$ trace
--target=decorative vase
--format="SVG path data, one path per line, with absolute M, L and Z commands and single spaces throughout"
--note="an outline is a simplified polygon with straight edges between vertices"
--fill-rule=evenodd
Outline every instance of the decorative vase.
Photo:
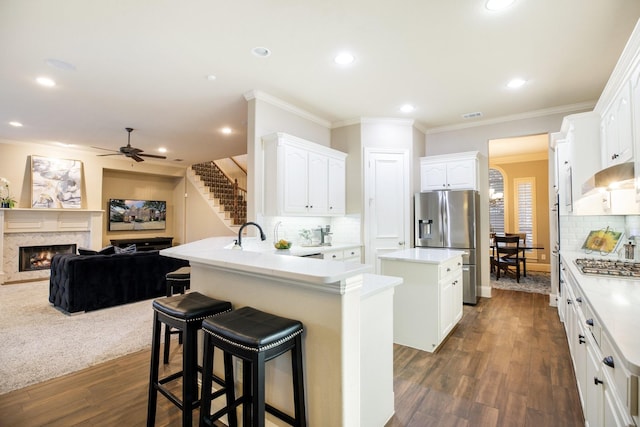
M 0 208 L 10 208 L 10 203 L 8 202 L 3 201 L 1 202 L 0 203 Z

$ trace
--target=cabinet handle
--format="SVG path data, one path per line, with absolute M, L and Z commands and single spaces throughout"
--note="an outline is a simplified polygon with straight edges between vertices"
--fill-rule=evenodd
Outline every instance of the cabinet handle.
M 578 337 L 579 339 L 579 344 L 583 344 L 587 341 L 585 341 L 585 336 L 581 334 L 580 333 Z
M 596 386 L 600 384 L 604 384 L 602 383 L 604 382 L 596 377 L 594 377 L 594 383 Z
M 331 205 L 329 208 L 330 210 L 334 208 L 332 207 Z
M 452 270 L 449 268 L 448 267 L 446 271 L 449 272 Z
M 582 303 L 583 302 L 581 297 L 577 297 L 576 300 L 578 303 Z
M 612 356 L 607 356 L 603 359 L 603 363 L 608 366 L 612 368 L 615 368 L 614 360 Z
M 594 324 L 594 320 L 591 318 L 592 319 L 588 319 L 587 318 L 586 323 L 588 326 L 592 326 L 593 328 Z
M 567 299 L 567 304 L 570 305 L 573 303 L 571 299 Z

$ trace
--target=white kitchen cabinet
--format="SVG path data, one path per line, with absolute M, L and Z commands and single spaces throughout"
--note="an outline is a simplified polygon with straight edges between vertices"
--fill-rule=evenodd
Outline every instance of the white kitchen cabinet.
M 450 190 L 467 189 L 477 190 L 477 152 L 466 152 L 447 155 L 443 155 L 423 157 L 420 160 L 421 182 L 421 191 L 429 191 L 446 189 Z
M 620 88 L 616 96 L 608 108 L 604 111 L 601 121 L 602 165 L 606 167 L 621 163 L 627 162 L 633 160 L 633 141 L 631 99 L 631 81 L 626 81 Z
M 452 254 L 446 250 L 413 248 L 380 255 L 381 274 L 403 278 L 403 284 L 396 288 L 394 298 L 394 342 L 403 345 L 430 352 L 434 352 L 450 333 L 462 317 L 462 295 L 463 291 L 462 280 L 462 255 Z
M 631 75 L 631 99 L 632 121 L 633 142 L 634 162 L 636 197 L 636 201 L 640 201 L 640 61 L 638 61 Z
M 361 247 L 356 247 L 355 248 L 341 249 L 335 250 L 323 251 L 323 259 L 333 260 L 347 262 L 352 262 L 361 263 Z
M 601 155 L 598 149 L 600 146 L 600 114 L 593 112 L 588 112 L 566 116 L 563 120 L 561 131 L 565 138 L 569 155 L 566 160 L 565 178 L 570 180 L 571 194 L 571 198 L 573 203 L 581 197 L 583 193 L 583 184 L 598 171 L 601 169 Z
M 342 215 L 346 213 L 346 163 L 344 158 L 338 158 L 330 157 L 328 160 L 328 210 L 333 215 Z
M 585 297 L 576 279 L 566 268 L 562 270 L 566 308 L 565 313 L 565 327 L 586 426 L 596 427 L 636 427 L 632 416 L 638 413 L 638 378 L 628 372 L 614 347 L 608 334 L 600 323 L 599 318 Z
M 264 205 L 266 215 L 323 216 L 341 215 L 345 214 L 345 162 L 346 154 L 284 133 L 279 133 L 263 137 L 264 159 Z

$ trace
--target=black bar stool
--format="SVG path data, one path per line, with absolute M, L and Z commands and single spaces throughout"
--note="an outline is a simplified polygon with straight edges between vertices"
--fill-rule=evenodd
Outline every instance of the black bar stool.
M 191 268 L 187 266 L 166 274 L 166 296 L 170 297 L 177 293 L 184 294 L 187 289 L 190 289 L 190 276 Z M 170 339 L 172 334 L 178 334 L 179 338 L 179 344 L 182 344 L 182 331 L 172 329 L 169 325 L 165 325 L 164 344 L 164 364 L 169 364 L 170 344 Z
M 266 313 L 250 307 L 244 307 L 237 310 L 203 320 L 204 342 L 202 401 L 200 411 L 200 426 L 213 426 L 213 422 L 225 413 L 229 413 L 229 426 L 234 427 L 235 423 L 231 419 L 235 419 L 237 406 L 243 405 L 243 425 L 263 427 L 265 423 L 265 411 L 294 426 L 306 426 L 306 421 L 302 353 L 302 338 L 303 326 L 301 322 Z M 294 413 L 293 417 L 270 405 L 265 402 L 265 363 L 291 350 L 294 405 Z M 211 394 L 213 359 L 213 351 L 216 346 L 224 352 L 225 360 L 225 376 L 227 399 L 227 407 L 211 415 L 211 399 L 216 397 Z M 243 388 L 242 397 L 235 399 L 233 369 L 228 367 L 231 363 L 231 356 L 236 356 L 243 361 Z
M 192 410 L 200 405 L 197 387 L 198 368 L 197 361 L 197 332 L 201 329 L 203 319 L 230 311 L 232 307 L 230 302 L 222 301 L 208 297 L 197 292 L 153 300 L 152 304 L 154 312 L 150 372 L 147 426 L 154 426 L 156 414 L 157 395 L 158 391 L 182 410 L 183 426 L 192 427 Z M 162 323 L 183 332 L 184 336 L 182 370 L 159 379 L 160 338 Z M 164 384 L 182 377 L 182 401 L 170 391 Z M 224 384 L 222 380 L 215 378 L 216 382 Z

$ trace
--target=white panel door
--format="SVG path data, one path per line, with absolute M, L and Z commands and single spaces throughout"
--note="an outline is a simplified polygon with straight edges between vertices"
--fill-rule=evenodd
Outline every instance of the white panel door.
M 379 151 L 372 149 L 365 152 L 366 171 L 365 206 L 365 219 L 368 232 L 365 238 L 365 263 L 375 265 L 377 273 L 379 269 L 378 255 L 404 248 L 408 238 L 409 211 L 410 203 L 408 180 L 409 172 L 408 151 Z
M 289 214 L 294 213 L 306 213 L 308 210 L 308 156 L 307 151 L 294 146 L 283 145 L 284 155 L 284 162 L 277 166 L 283 169 L 280 171 L 283 177 L 283 184 L 284 188 L 283 195 L 283 213 Z
M 324 215 L 328 213 L 328 157 L 317 153 L 308 152 L 308 199 L 309 213 L 319 215 Z

